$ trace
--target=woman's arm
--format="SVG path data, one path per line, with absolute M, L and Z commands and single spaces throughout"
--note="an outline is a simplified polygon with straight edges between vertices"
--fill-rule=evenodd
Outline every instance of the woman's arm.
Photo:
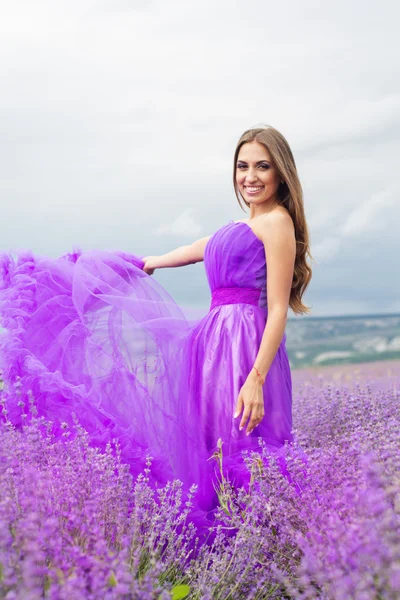
M 285 331 L 296 252 L 296 242 L 293 221 L 289 215 L 281 212 L 269 216 L 259 234 L 264 244 L 267 263 L 267 296 L 268 314 L 267 321 L 257 356 L 254 363 L 255 368 L 251 370 L 242 388 L 237 401 L 235 419 L 244 408 L 240 426 L 240 430 L 244 427 L 250 415 L 251 417 L 247 429 L 247 435 L 260 423 L 264 415 L 264 405 L 261 379 L 257 373 L 256 368 L 264 380 L 280 345 Z
M 259 350 L 254 365 L 259 371 L 262 377 L 265 378 L 282 340 L 285 330 L 296 255 L 296 242 L 293 222 L 289 215 L 278 213 L 273 215 L 265 231 L 262 239 L 265 247 L 267 266 L 267 295 L 268 317 Z
M 143 269 L 146 273 L 151 274 L 158 268 L 166 268 L 183 266 L 196 263 L 204 260 L 204 251 L 207 243 L 211 236 L 207 236 L 202 238 L 201 238 L 189 245 L 182 246 L 172 251 L 162 255 L 156 256 L 148 256 L 143 258 L 145 264 Z

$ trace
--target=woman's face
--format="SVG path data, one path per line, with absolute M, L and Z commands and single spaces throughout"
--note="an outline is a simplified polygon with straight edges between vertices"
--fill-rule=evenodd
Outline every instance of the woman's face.
M 270 155 L 265 146 L 256 141 L 244 143 L 240 148 L 236 165 L 236 179 L 237 185 L 242 196 L 249 204 L 273 203 L 275 199 L 277 190 L 280 184 L 280 176 L 273 164 Z

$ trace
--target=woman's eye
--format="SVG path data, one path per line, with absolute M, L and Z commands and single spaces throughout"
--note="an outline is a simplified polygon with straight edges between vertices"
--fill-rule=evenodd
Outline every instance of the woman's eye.
M 264 169 L 269 169 L 270 167 L 270 165 L 266 164 L 260 164 L 259 167 L 262 167 Z M 237 167 L 239 169 L 246 168 L 246 165 L 242 164 L 238 164 Z

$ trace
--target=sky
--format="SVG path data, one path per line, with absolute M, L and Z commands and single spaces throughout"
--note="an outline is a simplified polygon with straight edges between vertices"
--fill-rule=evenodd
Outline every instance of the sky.
M 143 256 L 161 254 L 213 233 L 230 220 L 246 219 L 237 202 L 232 185 L 233 152 L 242 132 L 261 122 L 281 130 L 293 150 L 304 193 L 305 212 L 310 233 L 313 277 L 302 301 L 311 307 L 311 316 L 363 314 L 400 312 L 400 283 L 398 264 L 400 253 L 400 172 L 398 165 L 400 130 L 400 54 L 397 42 L 400 10 L 397 1 L 347 2 L 228 0 L 179 1 L 89 0 L 42 1 L 0 0 L 0 189 L 2 209 L 0 250 L 14 253 L 27 249 L 52 258 L 76 248 L 122 250 Z M 182 306 L 199 313 L 208 311 L 210 295 L 203 262 L 181 268 L 157 270 L 154 276 Z

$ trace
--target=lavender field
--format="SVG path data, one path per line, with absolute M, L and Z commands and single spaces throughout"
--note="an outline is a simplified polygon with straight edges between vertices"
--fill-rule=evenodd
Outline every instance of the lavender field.
M 249 490 L 232 491 L 227 481 L 222 482 L 218 520 L 207 541 L 196 542 L 196 531 L 190 519 L 193 498 L 184 496 L 178 481 L 154 492 L 147 483 L 148 469 L 134 482 L 112 448 L 103 454 L 89 446 L 84 430 L 64 431 L 64 441 L 54 442 L 50 425 L 36 415 L 33 397 L 29 407 L 20 402 L 26 424 L 23 430 L 15 430 L 8 420 L 6 395 L 3 391 L 0 430 L 0 597 L 9 599 L 125 599 L 158 600 L 192 598 L 197 600 L 274 599 L 396 599 L 400 597 L 400 361 L 335 366 L 293 371 L 294 392 L 293 401 L 294 428 L 298 446 L 308 454 L 308 469 L 305 475 L 297 445 L 287 448 L 287 461 L 293 478 L 302 485 L 299 494 L 270 459 L 267 469 L 265 451 L 247 459 L 253 478 Z M 18 395 L 18 384 L 12 393 Z

